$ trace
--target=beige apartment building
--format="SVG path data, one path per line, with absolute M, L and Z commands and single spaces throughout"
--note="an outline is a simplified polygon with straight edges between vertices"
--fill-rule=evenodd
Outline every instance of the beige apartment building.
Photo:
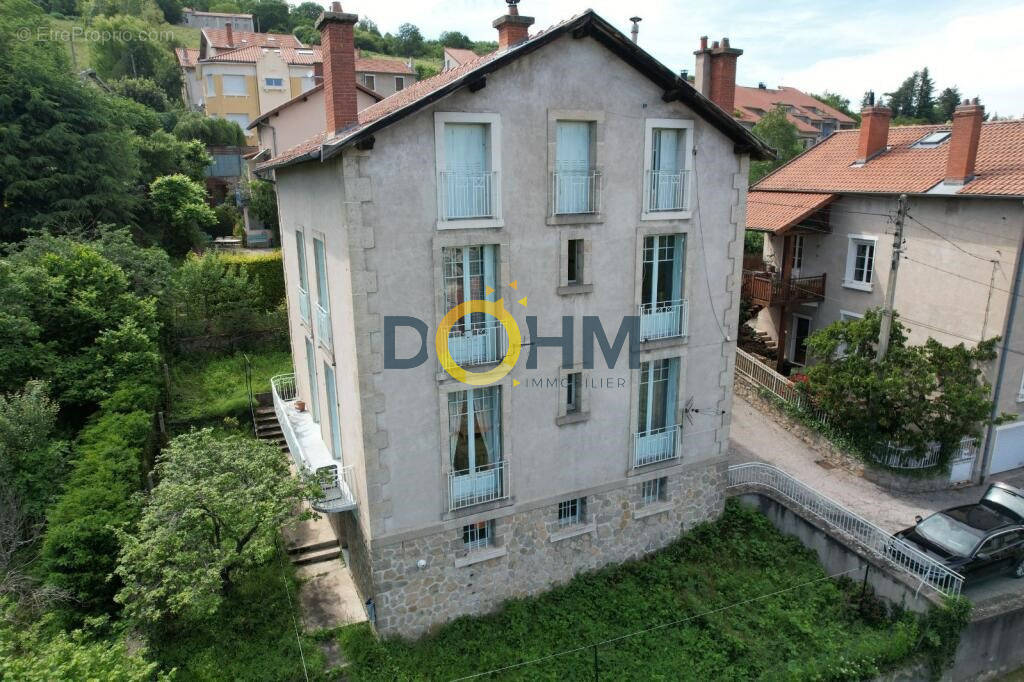
M 883 304 L 893 256 L 894 222 L 899 195 L 906 194 L 909 200 L 894 306 L 909 331 L 909 343 L 919 345 L 930 337 L 950 346 L 1000 336 L 999 359 L 985 370 L 993 386 L 997 413 L 1024 414 L 1024 312 L 1020 311 L 1024 204 L 1024 121 L 983 122 L 983 107 L 965 101 L 956 111 L 951 124 L 890 127 L 891 111 L 879 105 L 863 109 L 861 129 L 838 132 L 758 182 L 748 194 L 747 229 L 765 232 L 764 272 L 744 272 L 744 292 L 760 310 L 755 326 L 770 337 L 780 367 L 787 370 L 808 363 L 805 340 L 813 332 L 838 321 L 856 318 Z M 977 461 L 959 463 L 966 478 L 996 474 L 1024 466 L 1024 419 L 989 430 Z
M 275 408 L 296 464 L 322 474 L 325 497 L 315 505 L 328 515 L 349 551 L 349 568 L 380 633 L 417 636 L 460 615 L 487 612 L 508 598 L 541 592 L 583 571 L 657 551 L 696 523 L 718 516 L 723 505 L 749 161 L 772 153 L 722 109 L 590 10 L 529 37 L 530 17 L 520 16 L 514 3 L 496 22 L 500 49 L 358 110 L 352 37 L 357 17 L 336 4 L 318 20 L 324 53 L 325 132 L 257 167 L 277 183 L 294 373 L 273 380 Z

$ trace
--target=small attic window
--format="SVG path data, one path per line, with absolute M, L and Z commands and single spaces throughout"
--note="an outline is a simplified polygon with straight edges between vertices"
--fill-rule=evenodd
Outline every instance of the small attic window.
M 950 137 L 952 131 L 938 131 L 927 135 L 915 143 L 912 147 L 919 148 L 928 148 L 937 147 Z

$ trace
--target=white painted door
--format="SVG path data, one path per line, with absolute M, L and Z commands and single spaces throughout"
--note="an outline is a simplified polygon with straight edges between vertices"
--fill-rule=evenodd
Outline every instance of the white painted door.
M 994 474 L 1018 468 L 1024 467 L 1024 421 L 1019 421 L 1014 423 L 1000 426 L 995 429 L 995 439 L 988 474 Z

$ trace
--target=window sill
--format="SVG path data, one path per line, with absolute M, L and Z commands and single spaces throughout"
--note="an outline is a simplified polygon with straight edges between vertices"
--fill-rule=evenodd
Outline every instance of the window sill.
M 641 221 L 673 220 L 690 219 L 692 215 L 692 211 L 686 209 L 684 210 L 673 211 L 669 210 L 665 211 L 641 212 Z
M 436 230 L 442 230 L 468 229 L 491 228 L 499 228 L 504 227 L 504 220 L 500 218 L 483 218 L 481 219 L 464 219 L 450 220 L 438 219 L 436 222 Z
M 566 296 L 591 293 L 593 292 L 593 284 L 576 284 L 572 285 L 559 286 L 556 291 L 557 294 L 561 296 Z
M 638 508 L 634 513 L 634 519 L 640 519 L 660 514 L 669 511 L 673 508 L 673 504 L 669 501 L 664 501 L 660 502 L 654 503 Z
M 649 351 L 676 346 L 685 343 L 689 337 L 683 334 L 675 336 L 641 341 L 638 343 L 640 350 Z
M 596 522 L 591 522 L 586 524 L 573 524 L 550 534 L 549 541 L 553 543 L 569 539 L 575 537 L 596 532 Z
M 602 213 L 580 213 L 578 214 L 565 214 L 551 215 L 547 216 L 545 221 L 547 225 L 552 226 L 599 224 L 604 223 L 604 217 Z
M 557 426 L 562 426 L 571 424 L 584 422 L 589 420 L 590 416 L 589 412 L 576 412 L 557 417 L 555 421 Z
M 869 292 L 873 291 L 873 285 L 869 283 L 866 284 L 861 282 L 854 281 L 848 280 L 844 280 L 841 285 L 845 288 L 862 291 Z
M 454 560 L 455 567 L 460 568 L 490 560 L 506 556 L 507 550 L 505 546 L 494 547 L 472 551 L 463 557 L 456 557 Z

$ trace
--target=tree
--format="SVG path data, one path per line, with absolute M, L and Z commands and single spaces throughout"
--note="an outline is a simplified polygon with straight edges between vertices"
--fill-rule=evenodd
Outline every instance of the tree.
M 67 54 L 50 43 L 10 39 L 0 42 L 0 124 L 0 242 L 21 239 L 28 228 L 92 226 L 99 222 L 131 223 L 139 199 L 131 193 L 139 173 L 131 135 L 112 121 L 111 113 L 103 94 L 83 84 L 71 74 Z M 11 36 L 24 26 L 45 27 L 49 24 L 36 5 L 26 0 L 6 0 L 0 7 L 0 35 Z
M 402 56 L 418 56 L 422 54 L 424 49 L 424 40 L 419 28 L 410 23 L 404 23 L 399 27 L 398 32 L 394 39 L 394 45 L 395 53 Z
M 216 213 L 206 204 L 206 193 L 204 187 L 197 182 L 180 173 L 157 178 L 150 184 L 150 201 L 155 222 L 153 226 L 155 235 L 170 254 L 180 256 L 205 242 L 205 231 L 217 223 Z
M 446 31 L 441 33 L 438 42 L 444 47 L 464 49 L 472 49 L 473 45 L 473 41 L 469 37 L 462 33 L 457 31 Z
M 324 9 L 319 3 L 307 0 L 298 5 L 291 10 L 290 19 L 293 28 L 298 26 L 305 25 L 312 27 L 315 23 Z
M 935 114 L 934 84 L 930 76 L 928 68 L 924 67 L 918 75 L 917 84 L 913 105 L 915 118 L 930 122 L 934 122 Z
M 311 25 L 299 25 L 293 29 L 292 34 L 301 42 L 307 45 L 319 45 L 321 42 L 321 34 Z
M 257 0 L 254 2 L 244 3 L 244 9 L 252 14 L 256 30 L 262 32 L 286 32 L 290 29 L 288 5 L 280 0 Z
M 285 457 L 273 445 L 238 435 L 219 439 L 210 428 L 175 437 L 159 457 L 155 470 L 159 482 L 146 502 L 138 528 L 134 532 L 120 531 L 121 549 L 116 570 L 125 585 L 116 597 L 129 616 L 142 623 L 155 623 L 169 616 L 193 618 L 215 614 L 224 596 L 230 593 L 236 573 L 258 566 L 275 556 L 278 528 L 295 515 L 294 509 L 304 497 L 315 495 L 316 486 L 292 477 Z
M 163 13 L 164 21 L 169 24 L 174 25 L 180 24 L 183 18 L 182 5 L 180 0 L 156 0 L 157 4 Z
M 167 112 L 170 108 L 170 103 L 166 95 L 156 82 L 148 78 L 122 78 L 108 83 L 113 92 L 121 96 L 135 101 L 157 112 Z
M 278 223 L 277 197 L 273 184 L 264 180 L 254 179 L 248 185 L 250 206 L 260 220 L 270 230 L 277 234 L 279 230 Z
M 952 121 L 953 114 L 957 106 L 961 103 L 962 99 L 961 93 L 955 85 L 944 89 L 937 98 L 935 105 L 936 112 L 935 117 L 935 122 L 943 122 Z
M 154 33 L 152 25 L 132 16 L 119 15 L 112 17 L 101 17 L 95 21 L 95 29 L 106 35 L 111 35 L 111 39 L 93 41 L 90 47 L 93 67 L 102 78 L 110 80 L 125 78 L 149 78 L 155 82 L 170 100 L 181 100 L 181 71 L 168 47 L 153 39 Z
M 245 144 L 245 135 L 238 124 L 225 119 L 208 117 L 199 112 L 188 112 L 179 117 L 173 129 L 173 134 L 180 140 L 197 140 L 206 145 L 215 146 L 241 146 Z
M 34 380 L 26 383 L 20 391 L 0 395 L 0 485 L 5 487 L 10 498 L 16 501 L 30 526 L 41 522 L 46 509 L 56 496 L 60 489 L 67 452 L 67 444 L 54 436 L 59 406 L 50 397 L 48 384 Z
M 381 36 L 380 30 L 375 22 L 367 17 L 363 17 L 356 25 L 356 30 L 361 30 L 376 36 Z
M 857 121 L 860 119 L 859 113 L 853 111 L 850 107 L 850 100 L 836 93 L 826 90 L 821 94 L 811 94 L 812 97 L 825 104 L 841 112 Z
M 108 260 L 119 267 L 125 275 L 134 294 L 141 299 L 152 299 L 156 301 L 162 301 L 171 284 L 173 269 L 168 253 L 159 247 L 141 247 L 136 244 L 127 228 L 103 224 L 99 229 L 99 235 L 93 246 Z
M 961 344 L 947 348 L 931 338 L 922 346 L 908 346 L 905 327 L 895 318 L 893 322 L 889 351 L 881 363 L 875 361 L 881 316 L 878 310 L 869 310 L 862 319 L 835 323 L 812 334 L 807 343 L 809 354 L 818 361 L 807 370 L 808 382 L 799 385 L 808 395 L 812 403 L 827 412 L 832 420 L 855 440 L 871 448 L 893 441 L 911 447 L 921 455 L 928 441 L 940 442 L 943 464 L 963 437 L 980 435 L 981 426 L 989 424 L 992 406 L 990 386 L 978 366 L 994 359 L 996 338 L 984 341 L 971 349 Z
M 755 161 L 750 164 L 750 184 L 755 183 L 770 172 L 801 152 L 802 148 L 795 125 L 788 120 L 785 107 L 779 106 L 765 114 L 753 127 L 753 132 L 767 144 L 776 150 L 777 158 L 773 161 Z
M 159 177 L 173 175 L 179 173 L 198 183 L 204 181 L 205 171 L 212 161 L 203 143 L 195 140 L 183 141 L 166 132 L 158 131 L 138 141 L 138 153 L 141 164 L 140 181 L 147 186 Z

